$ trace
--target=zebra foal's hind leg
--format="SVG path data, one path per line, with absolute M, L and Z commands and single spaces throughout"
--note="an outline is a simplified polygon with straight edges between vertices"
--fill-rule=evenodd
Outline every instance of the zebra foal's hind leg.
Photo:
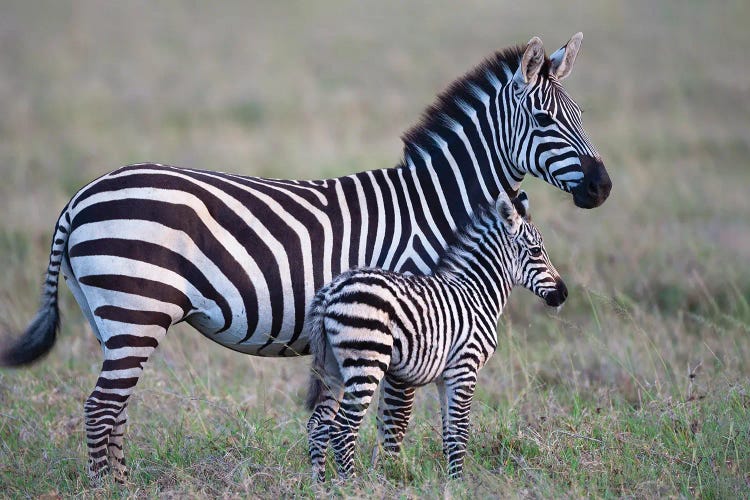
M 379 382 L 384 377 L 384 371 L 378 367 L 370 366 L 365 366 L 358 369 L 344 368 L 342 372 L 345 387 L 338 411 L 334 419 L 334 423 L 331 433 L 331 441 L 340 478 L 348 478 L 353 470 L 353 459 L 358 432 L 365 415 Z
M 155 324 L 129 324 L 125 325 L 121 322 L 114 328 L 106 329 L 112 325 L 111 320 L 99 322 L 100 332 L 113 330 L 118 333 L 103 338 L 104 363 L 94 390 L 84 404 L 84 413 L 89 457 L 88 466 L 90 477 L 96 480 L 112 470 L 116 481 L 124 482 L 127 476 L 123 448 L 124 430 L 127 419 L 127 408 L 128 401 L 143 370 L 143 366 L 166 333 L 167 324 L 163 314 L 132 311 L 132 319 Z M 106 315 L 106 311 L 102 312 L 101 308 L 96 310 L 100 320 Z
M 309 452 L 313 470 L 313 478 L 320 482 L 325 481 L 325 470 L 326 454 L 330 438 L 330 434 L 335 425 L 334 419 L 338 410 L 343 388 L 339 385 L 336 386 L 327 384 L 323 398 L 315 407 L 307 425 L 308 436 Z
M 378 408 L 378 442 L 373 453 L 373 463 L 377 463 L 379 448 L 382 446 L 384 452 L 389 455 L 395 455 L 399 453 L 412 412 L 416 388 L 393 379 L 386 375 L 381 384 L 380 397 Z

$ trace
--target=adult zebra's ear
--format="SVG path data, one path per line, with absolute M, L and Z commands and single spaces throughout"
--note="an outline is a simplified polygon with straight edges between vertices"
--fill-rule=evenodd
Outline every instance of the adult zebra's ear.
M 520 190 L 517 195 L 511 201 L 519 216 L 523 218 L 528 221 L 532 220 L 531 219 L 529 208 L 529 199 L 526 191 Z
M 551 65 L 550 68 L 550 74 L 555 75 L 558 80 L 562 80 L 570 74 L 580 48 L 583 37 L 583 33 L 579 32 L 571 37 L 567 44 L 559 49 L 550 56 Z
M 539 37 L 534 36 L 528 43 L 520 63 L 519 67 L 514 75 L 514 81 L 519 85 L 524 85 L 534 80 L 537 76 L 545 60 L 545 54 L 542 41 Z
M 500 196 L 496 202 L 495 206 L 497 211 L 500 215 L 502 222 L 509 234 L 513 235 L 517 234 L 521 224 L 521 218 L 512 201 L 506 196 Z

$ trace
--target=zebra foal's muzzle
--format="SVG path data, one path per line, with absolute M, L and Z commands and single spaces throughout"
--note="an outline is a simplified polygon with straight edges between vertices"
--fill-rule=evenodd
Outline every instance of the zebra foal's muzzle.
M 556 280 L 556 288 L 546 294 L 544 298 L 547 305 L 551 307 L 558 307 L 564 303 L 568 295 L 568 291 L 566 286 L 562 279 L 558 278 Z
M 580 159 L 583 178 L 579 184 L 571 190 L 574 200 L 574 202 L 577 207 L 589 209 L 602 205 L 609 195 L 612 187 L 612 182 L 601 159 L 592 157 L 587 155 L 581 155 Z

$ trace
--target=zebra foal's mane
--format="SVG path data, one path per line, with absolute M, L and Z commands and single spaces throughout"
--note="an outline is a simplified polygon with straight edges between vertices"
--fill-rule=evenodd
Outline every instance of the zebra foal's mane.
M 497 207 L 498 199 L 494 202 L 482 204 L 475 210 L 466 224 L 457 230 L 455 240 L 447 247 L 445 252 L 438 261 L 435 268 L 435 273 L 452 270 L 455 264 L 464 260 L 461 253 L 475 249 L 478 243 L 486 237 L 488 231 L 495 230 L 490 225 L 502 226 L 502 219 L 510 216 L 510 214 L 499 212 Z M 527 210 L 527 206 L 523 204 L 521 197 L 528 199 L 527 194 L 521 191 L 521 196 L 507 200 L 511 208 L 516 211 L 518 217 L 527 223 L 532 223 L 531 215 Z M 506 231 L 506 229 L 498 227 L 497 230 Z
M 487 231 L 492 230 L 487 226 L 497 223 L 502 224 L 500 219 L 503 215 L 498 212 L 495 207 L 495 203 L 491 203 L 480 206 L 472 215 L 470 219 L 463 227 L 458 229 L 455 236 L 455 240 L 447 247 L 445 251 L 436 264 L 434 274 L 454 270 L 455 265 L 465 260 L 461 254 L 466 251 L 470 251 L 476 248 L 477 244 L 485 238 Z

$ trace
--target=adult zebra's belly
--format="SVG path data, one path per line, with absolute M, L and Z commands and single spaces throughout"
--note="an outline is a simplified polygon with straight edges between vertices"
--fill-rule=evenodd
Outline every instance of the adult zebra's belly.
M 101 307 L 113 306 L 123 310 L 156 312 L 168 315 L 172 324 L 186 321 L 206 336 L 224 346 L 244 353 L 266 356 L 295 356 L 307 353 L 307 341 L 303 329 L 306 308 L 315 288 L 303 279 L 293 280 L 277 273 L 273 279 L 269 279 L 269 270 L 273 262 L 258 262 L 247 257 L 247 249 L 226 234 L 206 235 L 202 240 L 194 238 L 186 231 L 145 219 L 96 220 L 95 213 L 87 218 L 84 205 L 74 222 L 78 222 L 70 235 L 68 249 L 73 287 L 81 290 L 79 305 L 96 326 L 100 339 L 107 341 L 107 326 L 96 318 Z M 299 268 L 303 277 L 308 274 Z
M 90 319 L 102 304 L 147 312 L 150 307 L 170 316 L 173 324 L 185 320 L 214 341 L 233 349 L 255 355 L 292 356 L 307 353 L 307 337 L 303 329 L 306 309 L 316 290 L 342 271 L 356 265 L 372 265 L 403 270 L 424 269 L 410 259 L 408 243 L 412 238 L 388 235 L 387 226 L 402 229 L 388 212 L 373 174 L 339 180 L 302 182 L 271 180 L 148 164 L 123 167 L 87 185 L 74 197 L 64 216 L 70 219 L 70 236 L 67 249 L 82 308 Z M 93 317 L 92 323 L 102 323 L 100 334 L 106 337 L 106 325 Z M 368 202 L 371 193 L 377 209 Z
M 256 332 L 247 340 L 247 330 L 240 327 L 232 328 L 218 333 L 213 326 L 221 319 L 216 314 L 212 315 L 202 311 L 193 314 L 186 318 L 187 322 L 206 337 L 225 347 L 246 354 L 273 357 L 291 357 L 309 354 L 309 347 L 308 336 L 304 330 L 298 333 L 293 330 L 284 332 L 280 331 L 278 336 L 272 337 L 267 333 Z

